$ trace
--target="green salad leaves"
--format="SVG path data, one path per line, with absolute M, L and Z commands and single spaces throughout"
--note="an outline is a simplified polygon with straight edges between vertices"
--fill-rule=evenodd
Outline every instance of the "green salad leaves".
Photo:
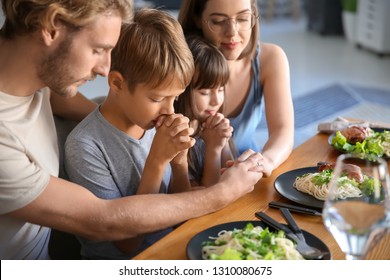
M 318 173 L 314 176 L 313 176 L 312 180 L 311 180 L 314 185 L 320 186 L 326 184 L 327 184 L 330 182 L 333 172 L 333 170 L 331 169 L 326 169 L 328 170 L 323 170 L 323 171 Z M 305 174 L 302 176 L 306 176 L 309 174 Z
M 363 181 L 360 183 L 353 179 L 349 178 L 345 172 L 338 181 L 338 185 L 341 186 L 349 185 L 359 189 L 363 195 L 368 196 L 372 195 L 376 188 L 377 187 L 382 185 L 378 180 L 367 175 L 363 174 Z M 333 169 L 328 169 L 317 173 L 310 179 L 312 183 L 317 186 L 321 186 L 329 183 L 332 178 L 333 174 Z M 308 173 L 298 177 L 306 177 L 312 173 Z
M 349 153 L 359 153 L 377 156 L 381 157 L 385 155 L 390 156 L 390 131 L 376 132 L 372 135 L 368 137 L 362 142 L 357 142 L 355 145 L 348 143 L 346 137 L 342 135 L 341 131 L 337 131 L 331 142 L 332 146 L 341 151 Z
M 298 252 L 289 255 L 287 251 L 295 250 L 293 242 L 285 238 L 285 233 L 282 231 L 274 232 L 270 232 L 268 228 L 263 229 L 259 226 L 255 227 L 249 222 L 243 229 L 235 229 L 229 232 L 225 232 L 213 241 L 207 241 L 203 242 L 202 246 L 205 253 L 205 258 L 215 260 L 251 260 L 255 259 L 274 260 L 278 260 L 285 259 L 289 257 L 293 258 L 302 259 L 302 258 Z M 287 240 L 288 244 L 283 244 L 286 242 L 280 242 L 280 239 Z

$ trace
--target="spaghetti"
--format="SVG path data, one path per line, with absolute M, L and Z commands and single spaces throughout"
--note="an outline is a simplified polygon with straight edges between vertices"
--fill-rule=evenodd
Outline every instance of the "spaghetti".
M 212 238 L 215 240 L 205 242 L 202 249 L 202 259 L 225 260 L 229 259 L 244 260 L 282 260 L 302 260 L 304 259 L 295 248 L 295 244 L 290 240 L 286 238 L 284 232 L 280 231 L 276 233 L 270 232 L 267 227 L 264 229 L 259 226 L 254 227 L 250 222 L 244 229 L 235 229 L 231 231 L 224 230 L 219 232 L 218 237 Z
M 328 192 L 330 178 L 333 172 L 329 172 L 329 170 L 318 173 L 309 173 L 302 176 L 296 178 L 293 186 L 299 191 L 306 193 L 313 196 L 319 200 L 325 200 Z M 358 197 L 362 196 L 362 193 L 358 186 L 358 184 L 355 180 L 351 179 L 346 176 L 343 176 L 338 179 L 338 185 L 336 197 L 339 199 L 344 199 L 350 197 Z M 325 180 L 321 180 L 320 178 L 325 178 Z

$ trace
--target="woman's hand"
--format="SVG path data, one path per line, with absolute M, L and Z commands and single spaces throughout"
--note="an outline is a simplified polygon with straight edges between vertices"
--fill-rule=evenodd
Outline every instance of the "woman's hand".
M 253 157 L 254 155 L 257 160 L 256 162 L 256 166 L 250 168 L 249 171 L 253 171 L 261 173 L 265 176 L 264 172 L 265 170 L 265 161 L 263 156 L 261 153 L 257 153 L 250 149 L 248 149 L 240 155 L 237 159 L 238 160 L 230 160 L 225 163 L 225 167 L 221 169 L 221 174 L 222 174 L 228 169 L 233 166 L 236 162 L 241 162 L 246 161 L 249 157 Z

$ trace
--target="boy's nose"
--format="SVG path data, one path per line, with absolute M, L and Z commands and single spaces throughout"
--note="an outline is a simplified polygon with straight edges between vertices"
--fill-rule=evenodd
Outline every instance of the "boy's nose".
M 163 107 L 160 113 L 164 115 L 170 115 L 174 114 L 174 108 L 173 103 L 171 104 L 172 103 L 167 103 L 167 105 Z

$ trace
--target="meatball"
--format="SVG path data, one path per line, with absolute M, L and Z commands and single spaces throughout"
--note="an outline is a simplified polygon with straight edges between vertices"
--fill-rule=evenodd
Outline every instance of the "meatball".
M 345 137 L 346 137 L 348 143 L 355 145 L 357 142 L 362 142 L 371 134 L 371 130 L 369 127 L 357 126 L 351 126 L 341 131 L 341 134 Z

